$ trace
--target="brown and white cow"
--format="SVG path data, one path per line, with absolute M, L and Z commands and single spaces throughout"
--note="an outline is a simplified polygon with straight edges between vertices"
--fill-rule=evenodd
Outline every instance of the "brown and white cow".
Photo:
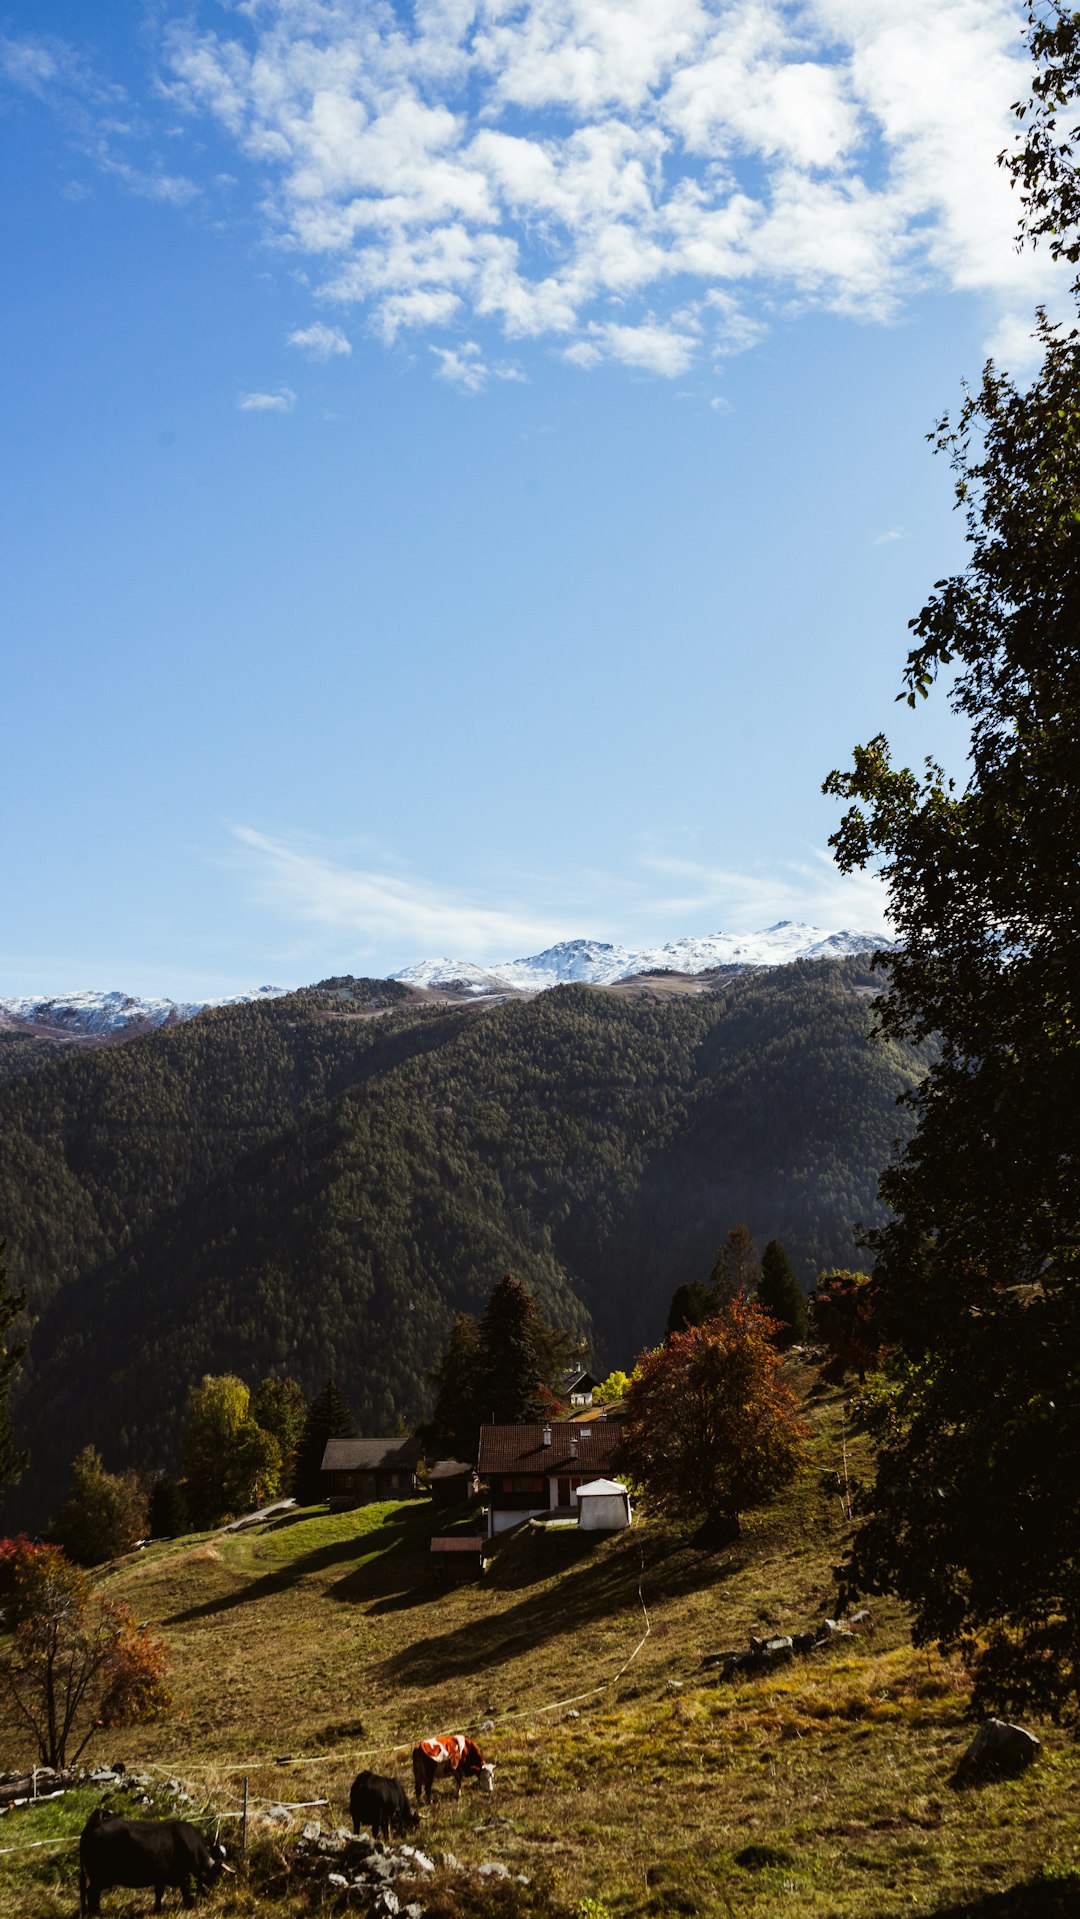
M 489 1794 L 493 1792 L 495 1763 L 485 1761 L 476 1743 L 462 1733 L 423 1740 L 413 1749 L 413 1773 L 417 1805 L 425 1799 L 430 1805 L 432 1784 L 438 1778 L 448 1774 L 453 1776 L 456 1791 L 459 1795 L 465 1778 L 475 1777 L 479 1786 Z

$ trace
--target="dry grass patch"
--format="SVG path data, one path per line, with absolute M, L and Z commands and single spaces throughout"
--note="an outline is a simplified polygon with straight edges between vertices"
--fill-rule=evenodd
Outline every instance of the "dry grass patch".
M 848 1526 L 841 1486 L 870 1469 L 867 1443 L 844 1433 L 839 1395 L 817 1391 L 807 1402 L 813 1433 L 807 1467 L 785 1497 L 746 1523 L 744 1539 L 723 1555 L 704 1555 L 647 1515 L 629 1533 L 592 1543 L 573 1533 L 521 1535 L 502 1542 L 489 1581 L 443 1591 L 432 1578 L 427 1545 L 435 1522 L 426 1502 L 284 1516 L 239 1534 L 161 1546 L 118 1567 L 106 1583 L 169 1638 L 176 1673 L 177 1713 L 168 1725 L 107 1743 L 105 1752 L 181 1774 L 223 1810 L 235 1810 L 246 1769 L 259 1841 L 256 1890 L 239 1886 L 214 1896 L 221 1913 L 293 1913 L 308 1897 L 287 1882 L 287 1852 L 257 1820 L 271 1802 L 330 1799 L 329 1824 L 342 1820 L 353 1773 L 366 1766 L 407 1778 L 410 1747 L 421 1734 L 494 1723 L 477 1737 L 499 1766 L 494 1800 L 438 1788 L 420 1842 L 474 1864 L 494 1856 L 541 1885 L 549 1919 L 568 1919 L 582 1900 L 600 1904 L 586 1919 L 687 1911 L 718 1919 L 781 1912 L 793 1919 L 894 1919 L 900 1912 L 1028 1919 L 999 1901 L 1024 1887 L 1033 1919 L 1058 1919 L 1052 1901 L 1068 1892 L 1080 1767 L 1074 1746 L 1048 1728 L 1041 1762 L 1021 1781 L 959 1795 L 948 1781 L 969 1736 L 963 1668 L 910 1648 L 899 1608 L 875 1604 L 873 1633 L 756 1679 L 724 1684 L 699 1666 L 703 1653 L 744 1645 L 750 1633 L 799 1631 L 835 1609 L 833 1576 Z M 0 1874 L 0 1918 L 54 1919 L 42 1880 L 24 1881 L 24 1905 L 5 1904 Z M 639 1583 L 652 1629 L 629 1669 L 615 1677 L 644 1632 Z M 520 1915 L 540 1910 L 533 1892 L 520 1889 Z

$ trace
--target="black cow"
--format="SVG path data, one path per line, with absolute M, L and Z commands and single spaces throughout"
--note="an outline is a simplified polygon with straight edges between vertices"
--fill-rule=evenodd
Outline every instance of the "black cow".
M 194 1905 L 191 1888 L 201 1893 L 220 1870 L 232 1870 L 224 1865 L 224 1847 L 209 1848 L 198 1829 L 184 1820 L 133 1820 L 117 1817 L 100 1808 L 92 1814 L 80 1836 L 80 1912 L 84 1919 L 92 1919 L 99 1913 L 101 1894 L 113 1888 L 155 1888 L 155 1913 L 160 1911 L 166 1886 L 179 1889 L 186 1909 Z
M 411 1809 L 404 1787 L 395 1779 L 366 1771 L 357 1775 L 350 1790 L 350 1809 L 354 1832 L 358 1834 L 362 1825 L 370 1826 L 374 1837 L 389 1839 L 393 1829 L 401 1835 L 420 1826 L 419 1816 Z

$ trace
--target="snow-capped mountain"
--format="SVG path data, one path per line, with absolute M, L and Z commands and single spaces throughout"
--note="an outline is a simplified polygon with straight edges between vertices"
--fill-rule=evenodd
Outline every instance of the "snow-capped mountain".
M 486 967 L 446 957 L 417 962 L 390 977 L 417 988 L 463 987 L 477 997 L 512 991 L 534 993 L 565 983 L 611 985 L 657 969 L 694 976 L 718 968 L 745 969 L 776 966 L 796 960 L 868 955 L 891 943 L 882 936 L 846 930 L 830 932 L 800 922 L 782 921 L 758 933 L 690 936 L 636 952 L 608 942 L 580 939 L 559 942 L 539 953 Z M 220 998 L 181 1003 L 168 998 L 145 999 L 118 992 L 85 991 L 58 995 L 28 995 L 0 999 L 0 1023 L 24 1025 L 41 1033 L 77 1039 L 117 1039 L 188 1020 L 209 1008 L 277 998 L 294 989 L 267 986 Z
M 108 1038 L 185 1021 L 209 1007 L 224 1006 L 280 997 L 290 989 L 266 986 L 247 992 L 198 1002 L 176 1002 L 167 998 L 143 999 L 120 992 L 85 991 L 53 996 L 22 996 L 0 999 L 0 1017 L 57 1033 Z
M 568 981 L 607 985 L 658 969 L 694 975 L 718 968 L 748 968 L 774 966 L 798 960 L 867 955 L 891 943 L 885 937 L 845 929 L 831 932 L 786 919 L 758 933 L 735 935 L 722 933 L 687 937 L 636 953 L 606 942 L 579 940 L 561 942 L 536 955 L 482 967 L 466 961 L 445 958 L 422 961 L 395 974 L 394 978 L 414 986 L 435 987 L 461 983 L 476 994 L 517 991 L 540 991 Z

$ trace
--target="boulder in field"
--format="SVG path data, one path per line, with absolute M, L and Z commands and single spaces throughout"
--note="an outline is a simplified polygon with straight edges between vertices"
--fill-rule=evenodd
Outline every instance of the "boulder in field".
M 991 1717 L 981 1725 L 953 1775 L 954 1785 L 965 1786 L 989 1779 L 1016 1777 L 1030 1766 L 1040 1751 L 1041 1742 L 1024 1728 Z

